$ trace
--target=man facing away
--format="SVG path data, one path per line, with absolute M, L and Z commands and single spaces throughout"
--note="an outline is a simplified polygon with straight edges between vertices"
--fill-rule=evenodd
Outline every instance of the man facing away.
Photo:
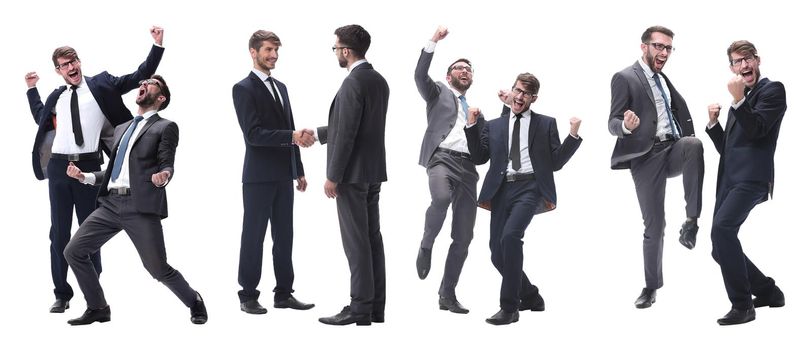
M 467 116 L 468 106 L 465 94 L 473 81 L 473 69 L 469 60 L 461 58 L 451 63 L 447 70 L 446 81 L 448 85 L 434 81 L 429 77 L 428 72 L 437 43 L 448 35 L 448 29 L 440 25 L 421 53 L 415 71 L 415 81 L 419 93 L 426 102 L 427 126 L 421 148 L 419 163 L 427 169 L 431 203 L 426 211 L 424 231 L 416 263 L 419 279 L 425 279 L 431 267 L 432 246 L 444 222 L 450 204 L 453 211 L 451 230 L 452 241 L 446 260 L 445 269 L 439 291 L 439 309 L 464 314 L 470 312 L 457 301 L 455 289 L 468 253 L 468 248 L 473 236 L 473 231 L 476 215 L 476 186 L 478 174 L 469 153 L 464 131 Z
M 695 137 L 693 123 L 686 103 L 662 71 L 673 50 L 672 42 L 674 34 L 670 29 L 660 26 L 654 26 L 646 29 L 641 37 L 640 47 L 642 55 L 635 63 L 615 74 L 611 82 L 611 109 L 608 124 L 609 132 L 617 138 L 611 159 L 611 169 L 630 169 L 644 223 L 643 253 L 644 257 L 645 286 L 635 302 L 636 308 L 649 308 L 656 300 L 656 290 L 663 286 L 662 262 L 665 221 L 664 199 L 665 200 L 666 179 L 682 175 L 685 197 L 687 218 L 681 228 L 679 242 L 689 249 L 693 249 L 698 231 L 697 220 L 701 212 L 704 169 L 703 149 L 701 141 Z

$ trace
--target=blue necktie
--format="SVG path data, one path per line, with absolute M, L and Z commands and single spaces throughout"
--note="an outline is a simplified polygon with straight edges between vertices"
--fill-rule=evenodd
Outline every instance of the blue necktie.
M 460 95 L 459 97 L 461 105 L 463 109 L 464 115 L 464 119 L 467 120 L 469 107 L 467 103 L 466 98 L 464 95 Z
M 675 139 L 679 139 L 680 133 L 676 128 L 673 118 L 671 107 L 669 100 L 662 86 L 661 82 L 657 73 L 656 72 L 653 76 L 656 85 L 658 89 L 659 89 L 664 100 L 665 108 L 668 117 L 672 135 Z
M 121 171 L 122 166 L 124 159 L 129 143 L 131 137 L 138 124 L 144 118 L 141 116 L 136 116 L 131 124 L 128 128 L 121 140 L 113 165 L 113 169 L 111 177 L 111 181 L 115 181 L 118 177 Z

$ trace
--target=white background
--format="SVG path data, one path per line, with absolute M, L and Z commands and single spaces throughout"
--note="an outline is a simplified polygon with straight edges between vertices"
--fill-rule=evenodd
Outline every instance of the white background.
M 810 96 L 805 12 L 789 2 L 723 1 L 689 5 L 647 2 L 448 2 L 444 1 L 374 2 L 188 2 L 30 1 L 4 7 L 0 19 L 4 50 L 0 75 L 4 112 L 0 148 L 3 152 L 0 255 L 0 348 L 166 348 L 175 347 L 234 348 L 246 346 L 277 348 L 349 347 L 440 348 L 455 345 L 482 348 L 519 344 L 557 348 L 618 347 L 626 348 L 745 347 L 809 347 L 802 333 L 810 313 L 808 187 L 805 174 L 810 123 L 804 108 Z M 310 188 L 295 198 L 294 286 L 298 299 L 317 304 L 311 311 L 271 310 L 264 316 L 247 315 L 239 310 L 236 278 L 242 217 L 241 176 L 244 147 L 231 99 L 231 86 L 248 74 L 251 64 L 246 41 L 256 29 L 273 30 L 284 43 L 273 75 L 288 85 L 296 123 L 300 128 L 326 125 L 329 105 L 345 74 L 331 51 L 334 28 L 351 23 L 361 24 L 373 35 L 368 59 L 389 82 L 391 92 L 387 129 L 388 180 L 381 192 L 382 227 L 387 257 L 388 304 L 385 324 L 368 327 L 329 327 L 316 322 L 318 317 L 334 314 L 349 302 L 349 273 L 340 240 L 334 203 L 323 195 L 325 149 L 322 145 L 301 151 Z M 63 82 L 54 72 L 50 57 L 54 48 L 69 44 L 79 51 L 86 76 L 106 70 L 117 76 L 131 72 L 146 56 L 152 41 L 147 29 L 154 24 L 164 26 L 166 51 L 159 69 L 173 91 L 172 104 L 161 115 L 177 122 L 181 131 L 174 178 L 169 187 L 170 217 L 163 221 L 169 260 L 205 298 L 211 319 L 205 326 L 191 325 L 187 308 L 143 269 L 129 239 L 123 233 L 104 246 L 102 283 L 112 310 L 112 322 L 83 327 L 68 327 L 66 320 L 80 315 L 86 306 L 71 273 L 69 278 L 77 294 L 66 314 L 48 314 L 53 297 L 49 268 L 49 221 L 47 183 L 34 180 L 29 156 L 36 128 L 26 104 L 24 73 L 37 70 L 42 98 Z M 510 87 L 517 73 L 532 72 L 541 79 L 540 96 L 532 110 L 558 118 L 560 134 L 566 135 L 569 116 L 582 117 L 583 146 L 557 175 L 558 210 L 535 217 L 525 237 L 525 269 L 547 302 L 547 312 L 522 314 L 519 324 L 493 328 L 483 321 L 498 310 L 499 275 L 491 265 L 487 246 L 489 213 L 479 210 L 474 240 L 456 293 L 471 314 L 459 315 L 437 310 L 437 293 L 449 239 L 447 226 L 436 241 L 433 270 L 424 282 L 417 278 L 414 265 L 429 199 L 425 171 L 417 162 L 425 121 L 425 104 L 416 91 L 412 75 L 420 51 L 440 23 L 450 27 L 450 35 L 438 45 L 430 75 L 442 81 L 447 65 L 460 56 L 472 59 L 476 78 L 468 97 L 470 105 L 482 107 L 489 120 L 501 110 L 495 91 Z M 675 30 L 675 50 L 664 71 L 687 100 L 705 150 L 704 210 L 696 249 L 689 251 L 676 242 L 684 213 L 680 177 L 668 182 L 664 285 L 653 308 L 637 311 L 632 304 L 643 285 L 641 244 L 643 227 L 630 174 L 608 169 L 614 139 L 607 131 L 611 75 L 638 59 L 641 31 L 657 23 Z M 718 156 L 703 129 L 707 120 L 706 105 L 717 102 L 729 107 L 727 46 L 736 39 L 751 39 L 760 51 L 762 74 L 786 84 L 788 105 L 776 155 L 775 199 L 757 207 L 739 233 L 746 253 L 786 292 L 787 306 L 781 309 L 758 309 L 756 322 L 724 329 L 714 322 L 730 309 L 719 270 L 710 255 L 710 231 Z M 261 302 L 272 307 L 273 277 L 268 234 Z M 135 94 L 123 98 L 134 111 Z

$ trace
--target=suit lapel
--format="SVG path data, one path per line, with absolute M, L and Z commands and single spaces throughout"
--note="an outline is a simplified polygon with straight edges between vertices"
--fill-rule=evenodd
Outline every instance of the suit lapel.
M 634 71 L 642 85 L 644 90 L 652 103 L 656 109 L 656 104 L 652 90 L 649 83 L 648 78 L 645 73 L 645 72 L 638 62 L 635 62 L 634 67 Z
M 539 115 L 534 112 L 531 111 L 531 115 L 530 120 L 528 138 L 528 151 L 532 149 L 533 145 L 534 137 L 536 130 L 539 125 L 540 119 Z
M 272 94 L 268 89 L 267 85 L 265 85 L 265 82 L 260 79 L 257 75 L 250 71 L 249 77 L 254 84 L 256 89 L 262 92 L 258 93 L 263 95 L 266 100 L 271 102 L 269 107 L 281 116 L 284 116 L 283 111 L 279 110 L 278 105 L 274 102 L 275 100 Z M 276 82 L 274 78 L 270 78 L 275 82 Z M 281 95 L 281 88 L 280 93 Z
M 145 121 L 146 123 L 142 128 L 138 134 L 133 142 L 133 146 L 137 143 L 141 136 L 145 134 L 149 128 L 157 122 L 160 118 L 158 114 L 155 114 L 155 115 L 151 117 Z
M 104 116 L 111 116 L 106 109 L 106 105 L 102 103 L 102 101 L 98 95 L 97 97 L 97 89 L 98 87 L 96 83 L 94 78 L 86 76 L 84 78 L 89 90 L 99 106 Z

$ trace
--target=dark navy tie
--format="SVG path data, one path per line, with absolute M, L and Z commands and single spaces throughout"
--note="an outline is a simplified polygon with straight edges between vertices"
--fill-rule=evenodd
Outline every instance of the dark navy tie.
M 671 108 L 670 102 L 662 86 L 661 82 L 657 73 L 656 72 L 653 76 L 656 85 L 660 91 L 663 98 L 664 99 L 665 109 L 666 110 L 672 135 L 675 139 L 679 139 L 680 134 L 676 128 L 672 113 Z
M 136 116 L 131 124 L 123 136 L 118 148 L 115 159 L 113 165 L 113 170 L 111 176 L 111 181 L 115 181 L 118 177 L 121 171 L 124 159 L 129 143 L 131 137 L 138 124 L 144 118 L 141 116 Z

